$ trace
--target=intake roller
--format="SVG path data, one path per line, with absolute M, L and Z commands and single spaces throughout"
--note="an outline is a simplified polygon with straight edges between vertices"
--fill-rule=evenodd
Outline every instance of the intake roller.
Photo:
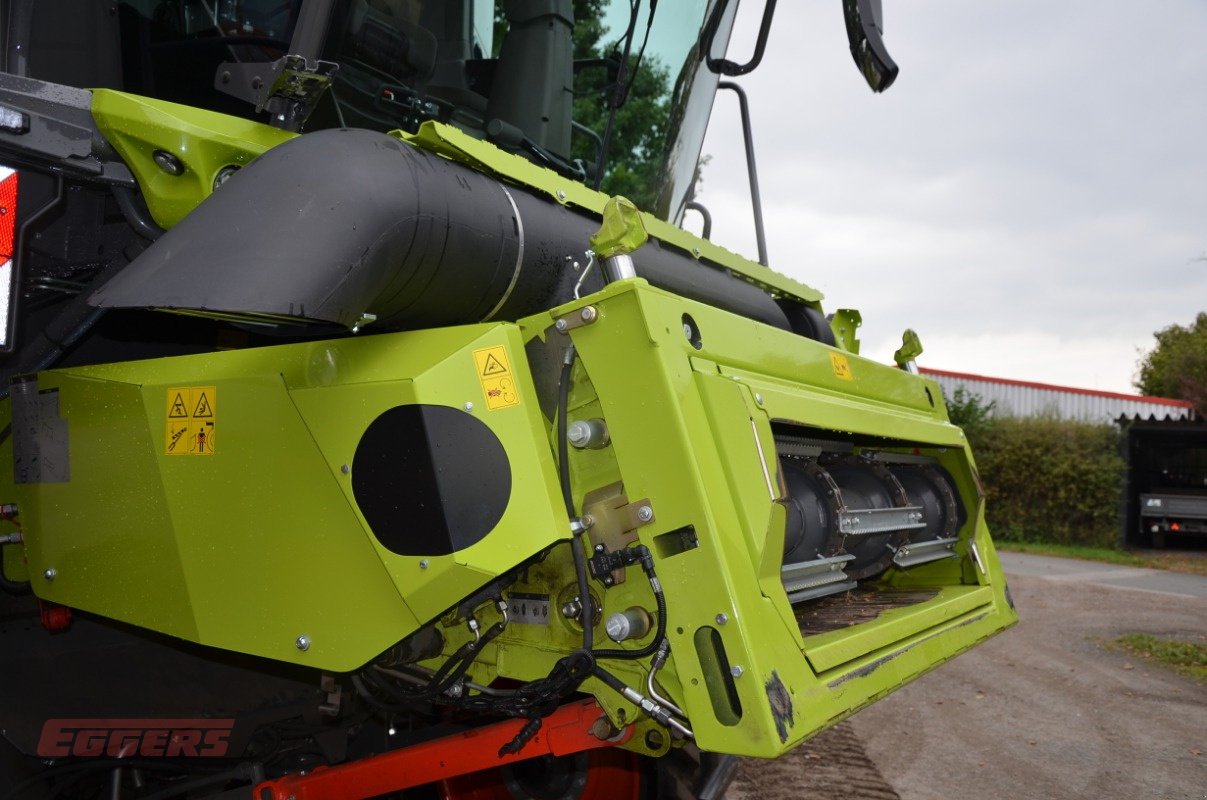
M 588 236 L 599 228 L 599 218 L 475 171 L 386 135 L 352 128 L 308 133 L 269 150 L 230 178 L 192 212 L 89 298 L 91 305 L 110 308 L 158 308 L 276 326 L 305 333 L 307 323 L 352 328 L 372 321 L 373 330 L 401 330 L 493 320 L 513 320 L 569 300 L 579 276 L 571 262 L 585 263 Z M 633 255 L 638 274 L 661 288 L 785 329 L 791 329 L 782 309 L 761 289 L 653 239 Z M 597 269 L 582 287 L 586 293 L 603 286 Z

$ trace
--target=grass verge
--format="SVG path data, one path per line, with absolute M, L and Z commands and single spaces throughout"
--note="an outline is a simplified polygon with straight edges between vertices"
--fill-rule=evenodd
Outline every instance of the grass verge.
M 1161 569 L 1192 574 L 1207 575 L 1207 558 L 1175 552 L 1138 554 L 1131 551 L 1079 546 L 995 540 L 995 547 L 1000 550 L 1089 560 L 1122 565 Z
M 1108 643 L 1109 647 L 1126 652 L 1141 660 L 1158 663 L 1199 682 L 1207 682 L 1207 637 L 1200 636 L 1197 641 L 1159 638 L 1151 635 L 1138 633 L 1124 635 Z

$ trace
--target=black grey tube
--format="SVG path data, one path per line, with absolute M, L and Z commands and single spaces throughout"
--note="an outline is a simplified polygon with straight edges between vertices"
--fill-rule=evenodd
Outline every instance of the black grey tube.
M 373 329 L 399 330 L 500 319 L 513 320 L 569 300 L 578 277 L 570 262 L 583 261 L 589 235 L 598 228 L 599 220 L 387 136 L 363 130 L 332 130 L 303 135 L 269 151 L 227 180 L 216 192 L 88 299 L 98 307 L 176 309 L 251 322 L 316 323 L 352 328 L 373 319 Z M 653 240 L 634 254 L 638 274 L 657 286 L 788 330 L 788 321 L 773 299 L 759 288 Z M 602 285 L 596 274 L 585 283 L 587 292 Z

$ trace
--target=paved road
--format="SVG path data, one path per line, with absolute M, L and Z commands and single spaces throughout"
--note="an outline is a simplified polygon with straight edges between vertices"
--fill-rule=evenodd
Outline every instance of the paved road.
M 903 800 L 934 800 L 973 795 L 980 800 L 1049 800 L 1149 798 L 1201 800 L 1207 796 L 1207 688 L 1160 667 L 1104 647 L 1103 643 L 1131 631 L 1207 641 L 1207 581 L 1205 577 L 1019 554 L 1002 554 L 1020 616 L 1019 625 L 854 717 L 852 724 L 871 759 Z
M 1207 599 L 1207 577 L 1163 570 L 1129 567 L 1071 559 L 1016 553 L 999 553 L 1000 557 L 1008 576 L 1030 576 L 1071 583 L 1090 583 L 1101 586 L 1159 593 L 1190 599 Z
M 1207 641 L 1207 577 L 1021 554 L 1001 554 L 1021 619 L 1016 627 L 891 695 L 777 762 L 746 762 L 729 796 L 734 800 L 830 800 L 947 800 L 964 797 L 987 800 L 1207 800 L 1207 687 L 1103 645 L 1130 631 Z

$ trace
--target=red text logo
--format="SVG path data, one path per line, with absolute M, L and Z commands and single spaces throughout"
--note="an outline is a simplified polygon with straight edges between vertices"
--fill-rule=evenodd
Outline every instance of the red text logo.
M 217 757 L 226 756 L 234 719 L 174 719 L 51 719 L 44 724 L 36 753 L 42 757 Z

